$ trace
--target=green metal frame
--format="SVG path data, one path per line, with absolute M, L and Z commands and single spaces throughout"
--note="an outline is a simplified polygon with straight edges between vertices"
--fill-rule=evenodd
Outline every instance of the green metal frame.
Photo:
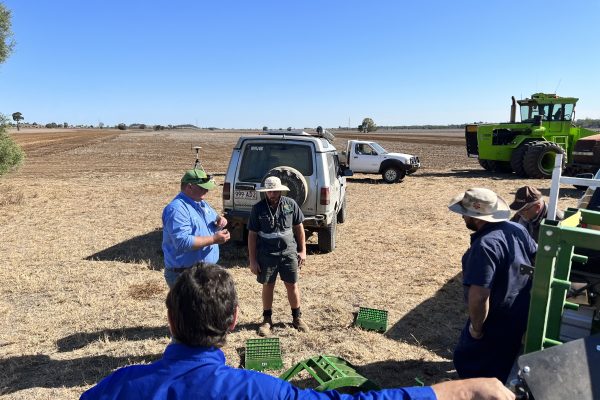
M 571 285 L 570 278 L 571 265 L 572 261 L 587 262 L 587 257 L 575 254 L 573 247 L 600 250 L 600 231 L 581 227 L 582 224 L 600 225 L 600 212 L 588 210 L 568 208 L 565 213 L 566 218 L 562 221 L 543 221 L 541 225 L 533 279 L 527 329 L 525 337 L 525 353 L 541 350 L 548 347 L 560 344 L 560 331 L 563 308 L 578 309 L 578 305 L 566 301 L 566 294 Z
M 318 386 L 314 389 L 320 391 L 341 389 L 346 388 L 361 391 L 378 390 L 381 388 L 373 382 L 359 374 L 354 366 L 343 358 L 331 355 L 318 355 L 302 361 L 280 375 L 279 378 L 288 381 L 303 370 L 307 371 L 317 382 Z

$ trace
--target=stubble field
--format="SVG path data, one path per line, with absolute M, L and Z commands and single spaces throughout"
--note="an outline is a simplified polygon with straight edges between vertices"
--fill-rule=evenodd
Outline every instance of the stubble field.
M 0 178 L 0 294 L 0 395 L 14 399 L 72 399 L 119 366 L 157 360 L 169 341 L 164 304 L 167 287 L 163 279 L 160 249 L 162 208 L 178 193 L 180 176 L 194 164 L 192 146 L 200 145 L 204 168 L 215 175 L 220 187 L 208 195 L 208 201 L 221 212 L 221 188 L 233 145 L 242 133 L 219 131 L 144 131 L 84 130 L 12 132 L 28 156 L 21 170 Z M 358 174 L 348 180 L 348 220 L 338 227 L 337 249 L 329 254 L 318 254 L 314 235 L 309 241 L 307 262 L 301 273 L 302 308 L 311 332 L 299 333 L 293 329 L 283 285 L 277 284 L 274 305 L 274 334 L 280 337 L 285 370 L 310 355 L 325 354 L 339 355 L 359 367 L 359 372 L 384 387 L 417 385 L 417 379 L 428 384 L 456 377 L 451 361 L 452 351 L 465 317 L 460 280 L 460 258 L 469 243 L 469 234 L 460 216 L 446 210 L 450 198 L 472 186 L 489 187 L 510 202 L 517 187 L 531 183 L 548 195 L 550 181 L 517 179 L 509 175 L 494 176 L 481 170 L 476 160 L 467 158 L 461 131 L 406 131 L 375 135 L 387 150 L 419 155 L 423 167 L 399 184 L 385 185 L 379 176 Z M 240 366 L 245 340 L 256 337 L 255 329 L 261 318 L 260 287 L 247 267 L 247 250 L 242 246 L 230 242 L 221 248 L 221 264 L 229 270 L 236 282 L 240 303 L 239 325 L 223 349 L 231 366 Z M 389 310 L 388 330 L 384 335 L 351 327 L 359 306 Z M 575 205 L 578 190 L 562 189 L 559 209 Z M 362 136 L 346 131 L 336 137 L 336 148 L 343 149 L 346 138 Z M 297 384 L 312 386 L 310 381 L 302 378 Z

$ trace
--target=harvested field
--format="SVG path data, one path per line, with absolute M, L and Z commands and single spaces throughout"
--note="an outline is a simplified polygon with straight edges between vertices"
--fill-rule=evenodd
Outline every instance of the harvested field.
M 157 360 L 169 341 L 164 303 L 167 288 L 163 278 L 160 252 L 162 208 L 177 194 L 182 173 L 194 164 L 192 145 L 200 145 L 203 165 L 222 185 L 231 150 L 241 132 L 209 131 L 174 131 L 39 130 L 14 132 L 13 136 L 24 148 L 28 157 L 20 171 L 0 178 L 0 259 L 3 265 L 0 280 L 0 394 L 12 399 L 75 399 L 87 388 L 119 366 Z M 285 369 L 315 354 L 335 354 L 359 366 L 359 372 L 384 387 L 416 385 L 416 378 L 428 384 L 455 377 L 450 356 L 465 317 L 460 280 L 460 259 L 469 243 L 469 234 L 461 218 L 445 208 L 450 198 L 472 186 L 486 186 L 509 200 L 520 185 L 533 184 L 548 194 L 550 181 L 517 179 L 509 175 L 494 176 L 481 170 L 476 160 L 467 158 L 461 131 L 413 132 L 373 135 L 386 149 L 419 155 L 423 168 L 397 185 L 383 184 L 379 175 L 357 175 L 348 179 L 348 221 L 339 227 L 336 251 L 322 255 L 315 249 L 316 237 L 309 239 L 309 257 L 300 277 L 304 315 L 312 330 L 305 335 L 294 331 L 283 285 L 277 284 L 274 307 L 275 334 L 280 338 Z M 224 349 L 229 365 L 240 366 L 246 339 L 256 337 L 255 330 L 261 318 L 260 287 L 247 267 L 245 247 L 230 243 L 222 246 L 221 264 L 231 272 L 237 285 L 240 302 L 240 322 Z M 352 328 L 353 315 L 360 306 L 389 310 L 388 330 L 384 335 Z M 559 207 L 575 206 L 579 190 L 564 188 Z M 336 147 L 343 149 L 346 138 L 364 136 L 348 132 L 336 137 Z M 220 190 L 213 191 L 208 200 L 217 210 L 221 210 Z M 302 379 L 300 385 L 312 384 Z

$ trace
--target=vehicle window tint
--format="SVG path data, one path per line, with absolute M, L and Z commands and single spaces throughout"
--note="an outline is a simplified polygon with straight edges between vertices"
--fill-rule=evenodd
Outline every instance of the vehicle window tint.
M 270 169 L 281 166 L 288 166 L 296 169 L 301 172 L 304 176 L 309 176 L 313 174 L 313 164 L 311 147 L 306 145 L 281 143 L 258 143 L 256 144 L 249 144 L 245 146 L 240 167 L 239 177 L 239 181 L 248 182 L 260 182 L 264 176 Z

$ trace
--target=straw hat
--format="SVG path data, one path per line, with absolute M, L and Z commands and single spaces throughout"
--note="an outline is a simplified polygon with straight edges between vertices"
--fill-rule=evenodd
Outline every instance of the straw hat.
M 258 192 L 281 191 L 289 191 L 290 189 L 286 186 L 282 184 L 280 178 L 279 178 L 275 176 L 270 176 L 265 179 L 263 186 L 255 190 Z
M 507 203 L 493 191 L 485 188 L 471 188 L 462 194 L 458 195 L 453 198 L 448 206 L 449 210 L 456 213 L 489 222 L 496 222 L 507 221 L 510 217 L 511 212 Z

